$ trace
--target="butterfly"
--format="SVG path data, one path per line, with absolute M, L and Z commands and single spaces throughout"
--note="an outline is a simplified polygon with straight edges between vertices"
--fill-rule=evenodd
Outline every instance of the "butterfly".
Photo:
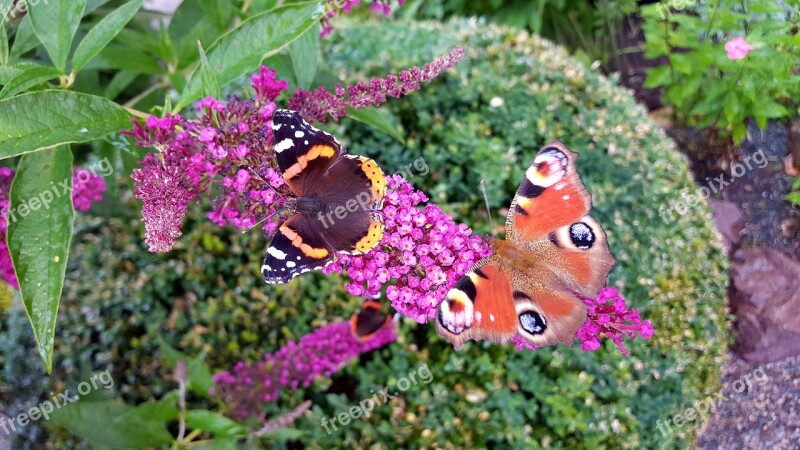
M 352 334 L 357 338 L 362 341 L 368 340 L 372 337 L 379 331 L 390 324 L 392 320 L 392 316 L 381 313 L 381 307 L 379 302 L 374 300 L 366 300 L 362 305 L 359 312 L 353 315 L 350 320 Z
M 291 194 L 286 200 L 285 206 L 293 214 L 280 225 L 267 250 L 261 270 L 264 281 L 271 284 L 286 283 L 301 273 L 322 268 L 336 260 L 336 253 L 363 254 L 375 247 L 382 238 L 384 228 L 379 212 L 386 194 L 386 179 L 380 167 L 370 158 L 349 154 L 331 134 L 315 128 L 304 121 L 298 112 L 288 110 L 276 110 L 271 118 L 277 164 Z
M 577 154 L 556 140 L 540 150 L 527 170 L 507 215 L 505 240 L 491 240 L 493 255 L 477 262 L 474 267 L 455 284 L 438 307 L 435 323 L 436 331 L 458 349 L 469 339 L 505 343 L 519 336 L 538 347 L 563 343 L 571 345 L 577 330 L 585 321 L 587 308 L 579 296 L 593 298 L 605 284 L 608 275 L 616 262 L 609 250 L 606 233 L 598 222 L 588 214 L 591 207 L 591 199 L 576 170 Z

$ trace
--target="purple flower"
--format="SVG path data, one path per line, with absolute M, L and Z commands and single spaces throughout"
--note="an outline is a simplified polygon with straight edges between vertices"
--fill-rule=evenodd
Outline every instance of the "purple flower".
M 469 269 L 477 260 L 490 255 L 491 249 L 481 237 L 476 235 L 464 224 L 458 224 L 434 204 L 421 205 L 428 200 L 424 193 L 414 189 L 401 175 L 387 176 L 387 194 L 383 210 L 394 218 L 385 220 L 385 228 L 382 240 L 373 250 L 363 255 L 352 256 L 340 255 L 338 261 L 324 269 L 325 273 L 344 272 L 353 280 L 347 287 L 351 293 L 358 292 L 367 297 L 379 296 L 385 285 L 386 294 L 395 309 L 401 313 L 422 323 L 435 316 L 436 309 L 448 291 Z M 466 258 L 457 260 L 452 256 L 456 254 L 464 255 L 465 245 L 470 251 Z M 364 271 L 374 274 L 381 273 L 380 277 L 364 277 Z M 388 276 L 397 281 L 389 286 Z M 426 255 L 428 248 L 435 257 Z M 366 279 L 371 281 L 365 285 Z
M 74 209 L 84 212 L 88 211 L 93 203 L 102 201 L 103 195 L 107 188 L 104 178 L 89 171 L 81 168 L 74 169 L 73 180 L 73 189 L 72 194 Z
M 337 7 L 346 13 L 351 13 L 354 7 L 359 5 L 362 0 L 346 0 L 342 1 L 338 0 L 327 0 L 327 12 L 322 20 L 322 27 L 320 33 L 320 37 L 324 37 L 331 33 L 333 29 L 330 19 L 334 17 L 338 11 Z M 390 0 L 373 0 L 371 6 L 374 11 L 388 16 L 391 12 Z M 397 0 L 398 6 L 402 7 L 406 0 Z
M 0 277 L 15 289 L 19 289 L 19 284 L 14 269 L 6 239 L 10 204 L 9 195 L 11 184 L 15 175 L 14 171 L 7 167 L 0 167 Z M 73 189 L 71 193 L 75 210 L 86 212 L 94 202 L 100 202 L 106 189 L 106 183 L 102 176 L 96 175 L 89 171 L 81 168 L 75 168 L 73 172 Z
M 13 171 L 6 167 L 0 167 L 0 278 L 4 279 L 9 285 L 16 289 L 20 288 L 19 287 L 13 266 L 9 250 L 6 243 L 6 235 L 8 222 L 8 213 L 10 205 L 9 194 L 14 175 Z
M 288 82 L 284 80 L 275 80 L 276 71 L 262 65 L 259 69 L 259 73 L 255 74 L 251 78 L 252 85 L 259 100 L 265 103 L 273 102 L 280 94 L 284 90 L 288 89 Z
M 240 362 L 231 369 L 213 376 L 216 385 L 210 393 L 221 398 L 225 402 L 234 407 L 232 414 L 236 419 L 244 419 L 261 414 L 264 406 L 277 400 L 282 390 L 287 389 L 294 391 L 302 387 L 309 387 L 317 376 L 330 377 L 354 357 L 381 347 L 396 340 L 396 334 L 393 324 L 380 330 L 368 340 L 362 342 L 352 334 L 350 322 L 337 322 L 316 330 L 297 341 L 290 341 L 274 353 L 266 354 L 262 360 L 255 364 Z
M 288 85 L 285 80 L 275 80 L 275 71 L 263 66 L 251 78 L 256 97 L 252 101 L 234 98 L 225 104 L 210 97 L 197 102 L 197 117 L 191 120 L 180 116 L 170 116 L 160 119 L 151 116 L 143 127 L 136 121 L 133 131 L 124 133 L 133 136 L 139 146 L 156 148 L 158 152 L 146 155 L 132 175 L 136 197 L 143 201 L 142 213 L 146 230 L 145 239 L 151 252 L 166 252 L 172 249 L 177 238 L 181 236 L 181 224 L 189 204 L 205 195 L 212 198 L 212 210 L 208 215 L 209 219 L 221 226 L 229 224 L 242 228 L 251 228 L 262 218 L 272 216 L 278 209 L 279 199 L 288 195 L 278 171 L 272 147 L 271 117 L 277 106 L 272 102 Z M 277 223 L 266 220 L 262 229 L 268 234 L 275 230 Z M 214 187 L 218 188 L 215 196 L 210 195 Z M 279 190 L 280 194 L 277 199 L 273 190 Z
M 588 308 L 587 320 L 578 331 L 576 335 L 581 341 L 581 349 L 585 351 L 595 351 L 601 347 L 601 336 L 612 340 L 620 350 L 623 355 L 627 355 L 628 351 L 623 347 L 624 338 L 636 339 L 637 333 L 644 339 L 648 339 L 654 335 L 654 329 L 651 322 L 647 320 L 642 321 L 639 312 L 634 308 L 629 309 L 624 298 L 617 289 L 610 287 L 604 287 L 594 299 L 581 298 Z
M 289 108 L 298 111 L 307 121 L 325 122 L 329 116 L 336 120 L 347 113 L 346 107 L 351 107 L 355 109 L 379 105 L 385 102 L 390 97 L 396 98 L 420 89 L 421 83 L 430 81 L 440 75 L 446 70 L 454 66 L 465 57 L 463 48 L 456 47 L 450 53 L 427 64 L 422 69 L 415 67 L 401 72 L 397 75 L 390 75 L 383 79 L 374 78 L 368 83 L 359 83 L 345 88 L 341 84 L 337 84 L 334 93 L 329 92 L 323 85 L 312 92 L 302 89 L 296 89 L 289 100 Z

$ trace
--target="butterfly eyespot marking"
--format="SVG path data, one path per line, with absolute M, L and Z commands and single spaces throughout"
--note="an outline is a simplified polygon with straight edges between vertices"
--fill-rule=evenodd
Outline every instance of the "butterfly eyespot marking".
M 587 250 L 591 248 L 595 241 L 595 236 L 590 226 L 583 222 L 578 222 L 571 225 L 569 231 L 570 238 L 573 244 L 578 248 L 582 250 Z
M 474 311 L 472 302 L 463 291 L 454 288 L 449 292 L 447 297 L 440 306 L 438 320 L 442 327 L 453 334 L 460 334 L 472 325 Z
M 538 154 L 529 168 L 526 172 L 526 180 L 523 180 L 523 185 L 520 189 L 530 190 L 530 188 L 525 186 L 525 181 L 527 180 L 536 187 L 542 190 L 555 184 L 563 178 L 566 174 L 569 160 L 566 154 L 554 147 L 549 147 Z M 524 195 L 531 199 L 542 192 L 540 192 L 536 195 Z
M 519 323 L 523 330 L 532 335 L 541 335 L 547 330 L 547 321 L 543 315 L 535 311 L 526 311 L 519 314 Z

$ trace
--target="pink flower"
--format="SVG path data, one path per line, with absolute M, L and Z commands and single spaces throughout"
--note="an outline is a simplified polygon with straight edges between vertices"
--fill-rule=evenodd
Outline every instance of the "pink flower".
M 229 371 L 222 372 L 214 376 L 216 387 L 209 393 L 221 398 L 225 402 L 235 407 L 233 414 L 235 418 L 243 419 L 261 414 L 264 406 L 277 400 L 282 390 L 286 389 L 294 391 L 302 387 L 309 387 L 317 376 L 330 377 L 354 357 L 381 347 L 395 341 L 397 337 L 393 324 L 382 329 L 369 339 L 362 341 L 353 336 L 350 323 L 345 321 L 331 324 L 316 330 L 297 341 L 290 341 L 274 353 L 266 354 L 261 362 L 254 364 L 240 362 Z
M 648 339 L 654 335 L 654 329 L 651 322 L 646 320 L 642 321 L 639 312 L 634 308 L 629 309 L 624 298 L 618 290 L 610 287 L 604 287 L 594 299 L 582 298 L 588 309 L 587 319 L 575 335 L 581 340 L 581 349 L 585 351 L 595 351 L 601 347 L 600 337 L 610 338 L 625 356 L 628 352 L 623 345 L 624 338 L 636 339 L 637 334 L 644 339 Z
M 491 249 L 480 236 L 474 235 L 467 225 L 457 223 L 434 204 L 421 205 L 428 200 L 424 193 L 414 189 L 400 174 L 387 177 L 388 189 L 383 211 L 395 219 L 386 221 L 382 241 L 371 251 L 363 255 L 340 255 L 339 259 L 325 269 L 323 273 L 340 272 L 345 273 L 353 280 L 348 286 L 349 292 L 371 297 L 379 296 L 384 286 L 391 283 L 390 279 L 396 279 L 396 283 L 386 286 L 386 295 L 397 311 L 422 323 L 435 316 L 436 310 L 446 293 L 469 268 L 479 259 L 490 255 Z M 380 273 L 381 277 L 365 277 L 361 268 L 374 273 Z M 432 250 L 432 255 L 428 255 L 428 249 Z M 457 261 L 454 255 L 460 256 Z
M 265 186 L 264 178 L 277 190 L 284 180 L 276 171 L 277 165 L 272 148 L 271 117 L 277 106 L 272 102 L 289 84 L 283 80 L 276 80 L 274 71 L 263 65 L 251 80 L 256 96 L 251 100 L 236 98 L 224 103 L 209 97 L 198 102 L 198 115 L 192 120 L 179 116 L 168 116 L 163 119 L 149 117 L 144 127 L 136 122 L 133 131 L 122 131 L 134 137 L 138 146 L 155 148 L 159 152 L 146 155 L 132 175 L 136 197 L 143 201 L 142 213 L 146 230 L 145 239 L 151 252 L 166 252 L 172 249 L 177 238 L 181 236 L 181 224 L 189 204 L 204 196 L 212 198 L 212 211 L 208 215 L 209 219 L 221 226 L 229 224 L 242 228 L 251 228 L 262 218 L 269 217 L 276 212 L 279 202 L 271 188 Z M 263 224 L 263 230 L 269 234 L 277 227 L 273 220 Z M 214 195 L 210 195 L 214 186 L 220 188 Z M 283 192 L 279 197 L 285 197 L 288 192 Z
M 283 90 L 288 89 L 288 82 L 284 80 L 277 80 L 275 77 L 276 71 L 262 65 L 259 69 L 259 73 L 255 74 L 251 78 L 252 85 L 258 98 L 266 103 L 274 101 Z
M 74 209 L 84 212 L 88 211 L 93 203 L 102 201 L 103 194 L 107 188 L 104 178 L 89 171 L 81 168 L 74 169 L 73 180 L 73 189 L 72 194 Z
M 747 54 L 755 48 L 747 42 L 744 37 L 735 37 L 726 43 L 724 47 L 727 53 L 727 57 L 731 60 L 739 60 L 744 59 Z

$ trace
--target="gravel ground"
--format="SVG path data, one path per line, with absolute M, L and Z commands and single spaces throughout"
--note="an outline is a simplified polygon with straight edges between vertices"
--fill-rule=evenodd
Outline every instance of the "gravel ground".
M 709 418 L 699 436 L 697 442 L 697 449 L 800 449 L 800 354 L 776 362 L 760 365 L 748 363 L 731 353 L 723 369 L 722 388 L 721 394 L 725 399 L 718 403 L 715 411 Z M 716 393 L 709 398 L 719 399 Z

